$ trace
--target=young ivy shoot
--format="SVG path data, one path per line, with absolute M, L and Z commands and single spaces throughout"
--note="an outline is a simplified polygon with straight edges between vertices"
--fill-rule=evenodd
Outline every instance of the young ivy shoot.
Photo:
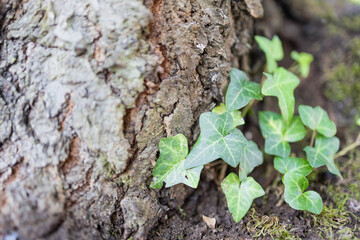
M 271 40 L 257 35 L 255 39 L 265 54 L 267 62 L 267 73 L 263 73 L 266 78 L 262 87 L 258 83 L 250 81 L 245 73 L 237 69 L 232 69 L 230 73 L 230 81 L 225 98 L 225 102 L 216 107 L 210 112 L 202 113 L 200 117 L 200 136 L 189 153 L 187 139 L 182 134 L 162 139 L 159 145 L 160 155 L 153 170 L 153 180 L 150 187 L 156 189 L 162 188 L 164 182 L 168 188 L 180 182 L 196 189 L 204 165 L 218 159 L 222 159 L 231 166 L 239 169 L 238 174 L 231 173 L 221 182 L 221 187 L 226 197 L 228 208 L 236 223 L 243 218 L 250 208 L 254 199 L 263 196 L 265 192 L 260 185 L 253 178 L 248 176 L 255 168 L 263 163 L 263 154 L 255 142 L 246 139 L 237 126 L 245 124 L 240 111 L 247 107 L 251 107 L 255 100 L 261 101 L 264 96 L 272 96 L 277 98 L 281 114 L 262 110 L 258 114 L 261 133 L 265 140 L 264 153 L 274 156 L 274 168 L 283 175 L 282 181 L 285 187 L 284 196 L 285 201 L 294 209 L 308 211 L 315 214 L 321 214 L 323 204 L 320 195 L 313 191 L 307 190 L 309 183 L 306 177 L 313 169 L 325 165 L 330 172 L 342 178 L 341 174 L 334 161 L 336 153 L 339 149 L 339 139 L 335 137 L 336 127 L 329 117 L 325 110 L 320 107 L 313 107 L 300 105 L 298 111 L 300 116 L 294 116 L 295 108 L 294 89 L 301 83 L 298 76 L 282 67 L 278 67 L 277 61 L 281 61 L 284 55 L 280 39 L 276 36 Z M 307 53 L 292 52 L 291 56 L 296 61 L 300 77 L 307 77 L 313 57 Z M 299 158 L 292 153 L 290 144 L 303 140 L 307 132 L 306 128 L 313 133 L 311 141 L 304 149 L 304 153 Z

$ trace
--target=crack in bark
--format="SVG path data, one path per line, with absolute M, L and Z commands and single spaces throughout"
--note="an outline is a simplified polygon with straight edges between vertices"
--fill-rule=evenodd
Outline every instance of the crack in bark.
M 156 93 L 159 89 L 159 85 L 162 79 L 166 78 L 168 76 L 170 63 L 167 58 L 166 47 L 161 45 L 159 41 L 160 41 L 161 30 L 157 21 L 160 21 L 160 16 L 162 8 L 164 4 L 164 0 L 155 0 L 148 2 L 147 1 L 148 7 L 153 15 L 153 21 L 150 22 L 149 27 L 150 32 L 148 36 L 148 40 L 152 45 L 154 49 L 153 50 L 158 56 L 161 60 L 160 65 L 162 68 L 161 70 L 157 69 L 157 77 L 148 75 L 144 80 L 145 90 L 139 94 L 136 100 L 135 104 L 135 108 L 130 109 L 126 109 L 126 113 L 123 119 L 123 123 L 124 135 L 131 145 L 130 150 L 131 155 L 127 162 L 127 166 L 123 172 L 115 176 L 115 178 L 119 177 L 122 174 L 126 174 L 131 168 L 134 161 L 138 156 L 138 152 L 139 150 L 136 141 L 136 137 L 137 133 L 141 132 L 143 126 L 145 114 L 138 115 L 140 111 L 145 113 L 149 108 L 149 103 L 148 98 Z M 135 123 L 141 121 L 141 126 L 138 132 L 135 128 Z

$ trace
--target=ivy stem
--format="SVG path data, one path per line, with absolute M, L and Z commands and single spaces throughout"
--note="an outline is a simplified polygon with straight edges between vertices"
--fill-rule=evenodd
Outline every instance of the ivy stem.
M 247 106 L 246 106 L 242 112 L 242 118 L 245 118 L 247 114 L 257 100 L 253 99 L 252 99 Z M 260 90 L 265 82 L 266 78 L 266 77 L 267 76 L 263 75 L 260 83 Z M 268 70 L 267 69 L 267 66 L 266 66 L 264 71 Z
M 298 69 L 295 68 L 299 65 L 298 64 L 295 60 L 287 69 L 292 72 L 294 72 Z
M 249 103 L 244 109 L 242 112 L 242 118 L 245 118 L 247 114 L 252 107 L 256 101 L 255 99 L 252 99 Z
M 313 147 L 316 135 L 317 131 L 316 133 L 316 130 L 313 130 L 312 136 L 311 139 L 310 146 Z
M 350 151 L 359 146 L 360 146 L 360 131 L 359 133 L 355 141 L 356 142 L 354 142 L 343 149 L 334 156 L 334 158 L 337 158 L 345 155 Z

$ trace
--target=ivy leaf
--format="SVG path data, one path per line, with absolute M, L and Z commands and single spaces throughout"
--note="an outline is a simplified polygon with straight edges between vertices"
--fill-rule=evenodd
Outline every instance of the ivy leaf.
M 240 159 L 240 173 L 241 179 L 245 179 L 250 172 L 257 166 L 262 164 L 263 160 L 263 156 L 261 151 L 258 148 L 255 142 L 251 141 L 247 142 L 249 143 L 243 145 L 242 155 Z M 241 116 L 240 111 L 236 110 L 231 112 L 230 113 L 233 118 L 233 124 L 232 129 L 239 125 L 241 125 L 245 122 Z M 216 107 L 211 111 L 216 114 L 220 115 L 226 112 L 228 112 L 227 111 L 224 104 L 220 104 L 220 105 Z M 240 116 L 240 119 L 235 117 Z M 197 143 L 201 141 L 199 140 L 198 139 Z
M 340 143 L 338 138 L 336 137 L 327 138 L 319 134 L 316 138 L 315 143 L 315 147 L 312 147 L 308 146 L 304 149 L 306 153 L 308 159 L 312 167 L 316 168 L 321 166 L 326 165 L 329 171 L 334 174 L 338 176 L 342 179 L 342 176 L 334 162 L 334 157 L 335 153 L 339 150 Z
M 231 115 L 233 119 L 233 124 L 232 129 L 236 128 L 236 127 L 244 124 L 245 123 L 243 118 L 242 117 L 241 112 L 238 110 L 234 110 L 236 111 L 231 111 L 229 112 Z M 217 114 L 220 115 L 226 112 L 227 112 L 227 110 L 225 104 L 221 103 L 220 105 L 212 109 L 212 112 Z
M 249 81 L 245 73 L 244 72 L 234 68 L 233 67 L 230 73 L 230 77 L 231 81 L 227 90 L 226 97 L 226 108 L 230 111 L 237 110 L 247 105 L 251 99 L 262 100 L 262 95 L 260 89 L 260 85 L 257 83 Z
M 285 187 L 285 200 L 293 209 L 300 210 L 305 210 L 316 214 L 320 214 L 322 210 L 322 205 L 323 205 L 321 197 L 317 192 L 311 191 L 304 192 L 308 187 L 309 183 L 305 176 L 296 172 L 291 171 L 285 174 L 283 180 Z
M 299 108 L 299 114 L 301 119 L 303 123 L 311 129 L 317 131 L 323 135 L 327 137 L 331 137 L 335 135 L 336 133 L 336 126 L 334 122 L 330 120 L 329 116 L 325 110 L 318 106 L 313 108 L 309 106 L 304 105 L 300 105 Z
M 185 162 L 185 168 L 190 168 L 200 166 L 215 160 L 221 158 L 226 162 L 233 167 L 235 167 L 239 164 L 243 154 L 243 148 L 248 142 L 239 129 L 232 129 L 233 124 L 233 120 L 230 113 L 226 112 L 220 115 L 210 112 L 205 113 L 201 114 L 200 118 L 201 140 L 190 152 Z
M 261 186 L 251 177 L 246 178 L 245 180 L 240 183 L 239 177 L 235 173 L 231 173 L 222 181 L 221 186 L 226 197 L 229 210 L 233 217 L 235 222 L 239 222 L 243 218 L 250 208 L 253 201 L 256 198 L 263 196 L 265 193 Z
M 198 167 L 190 169 L 185 169 L 184 166 L 185 159 L 188 153 L 188 146 L 186 137 L 182 134 L 178 134 L 177 136 L 171 137 L 161 139 L 159 146 L 160 151 L 160 155 L 153 170 L 153 180 L 150 187 L 156 189 L 161 188 L 164 182 L 166 183 L 166 187 L 170 187 L 179 183 L 183 183 L 191 187 L 196 188 L 198 184 L 200 176 L 201 171 L 203 166 Z
M 286 123 L 290 123 L 294 113 L 295 100 L 294 95 L 294 89 L 299 85 L 300 81 L 297 76 L 288 71 L 281 67 L 276 69 L 274 75 L 264 73 L 267 77 L 267 79 L 262 87 L 262 91 L 263 95 L 268 96 L 274 96 L 278 98 L 279 106 L 283 117 Z
M 261 151 L 259 149 L 256 143 L 250 140 L 246 146 L 244 146 L 243 155 L 242 159 L 241 157 L 239 171 L 240 180 L 242 180 L 246 179 L 248 174 L 256 167 L 262 164 L 263 162 L 263 155 Z
M 277 67 L 277 61 L 279 61 L 283 59 L 283 55 L 284 55 L 281 41 L 278 36 L 275 36 L 270 40 L 264 37 L 260 36 L 255 36 L 255 39 L 259 46 L 263 51 L 264 52 L 266 57 L 267 67 L 268 72 L 273 73 Z
M 295 51 L 293 51 L 291 52 L 291 56 L 299 65 L 300 71 L 300 75 L 305 78 L 307 77 L 310 71 L 310 65 L 313 60 L 313 56 L 311 54 L 303 52 L 299 53 Z
M 356 122 L 357 125 L 360 126 L 360 118 L 358 118 Z
M 259 119 L 260 127 L 262 134 L 265 139 L 265 151 L 266 153 L 282 157 L 284 158 L 289 156 L 291 151 L 289 142 L 296 142 L 302 140 L 306 134 L 306 130 L 301 121 L 299 117 L 294 117 L 291 122 L 289 126 L 287 125 L 279 114 L 273 112 L 263 111 L 259 113 Z
M 308 161 L 306 159 L 293 157 L 282 158 L 280 157 L 275 157 L 274 162 L 274 168 L 278 171 L 283 174 L 285 174 L 289 172 L 295 172 L 301 174 L 301 175 L 306 176 L 312 172 L 312 168 Z

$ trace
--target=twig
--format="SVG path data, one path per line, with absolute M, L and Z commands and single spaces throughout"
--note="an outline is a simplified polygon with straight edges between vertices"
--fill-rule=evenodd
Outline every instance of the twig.
M 357 137 L 355 142 L 349 145 L 343 149 L 334 156 L 334 158 L 336 158 L 346 155 L 348 152 L 357 147 L 360 146 L 360 132 Z
M 317 131 L 316 133 L 316 130 L 313 130 L 312 136 L 311 139 L 310 146 L 313 147 L 316 135 Z

